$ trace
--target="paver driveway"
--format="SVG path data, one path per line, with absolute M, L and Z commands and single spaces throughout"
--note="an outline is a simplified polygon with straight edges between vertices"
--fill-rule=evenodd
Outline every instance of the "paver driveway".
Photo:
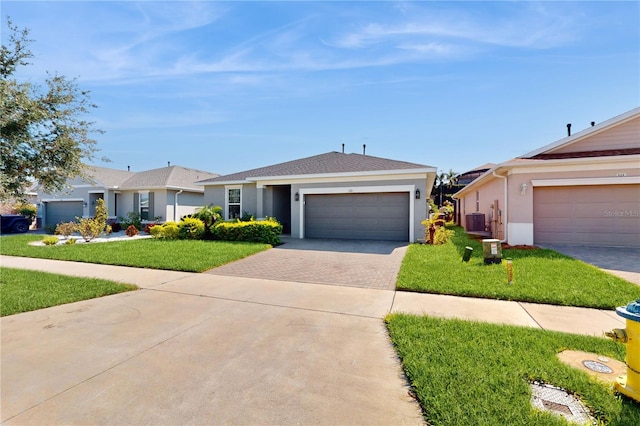
M 298 282 L 335 285 L 390 290 L 394 290 L 398 272 L 407 248 L 407 243 L 384 241 L 359 241 L 347 240 L 295 239 L 284 237 L 282 245 L 235 262 L 208 271 L 209 274 Z

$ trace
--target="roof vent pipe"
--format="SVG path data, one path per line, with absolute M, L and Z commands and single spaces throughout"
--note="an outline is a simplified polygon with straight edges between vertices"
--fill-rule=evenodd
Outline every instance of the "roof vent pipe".
M 363 155 L 366 155 L 366 144 L 363 144 Z
M 130 166 L 127 166 L 127 171 L 130 171 Z
M 591 121 L 591 125 L 592 127 L 595 126 L 595 121 Z
M 568 123 L 567 126 L 567 130 L 568 136 L 571 136 L 571 123 Z
M 167 167 L 171 167 L 169 166 L 171 165 L 169 161 L 167 163 Z
M 345 146 L 344 142 L 343 144 L 342 142 L 342 152 L 344 155 Z

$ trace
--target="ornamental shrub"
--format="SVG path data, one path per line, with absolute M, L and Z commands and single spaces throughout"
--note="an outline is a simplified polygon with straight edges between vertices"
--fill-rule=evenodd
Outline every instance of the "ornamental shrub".
M 72 221 L 68 222 L 64 222 L 60 223 L 56 226 L 55 231 L 54 230 L 55 235 L 60 235 L 65 238 L 67 238 L 76 231 L 76 223 Z
M 64 244 L 67 245 L 72 245 L 76 243 L 76 239 L 74 238 L 70 238 L 66 240 Z
M 147 234 L 151 234 L 151 229 L 154 227 L 158 226 L 160 224 L 154 223 L 149 223 L 144 226 L 144 232 Z
M 171 240 L 178 239 L 179 237 L 179 231 L 178 224 L 172 221 L 168 222 L 166 222 L 162 227 L 163 238 Z
M 151 227 L 149 230 L 149 232 L 153 238 L 161 239 L 164 238 L 163 226 L 159 225 L 157 226 Z
M 58 243 L 58 238 L 54 236 L 47 236 L 42 240 L 43 244 L 48 245 L 46 246 L 55 245 Z
M 94 202 L 96 203 L 95 208 L 94 219 L 103 225 L 103 230 L 107 224 L 108 214 L 108 210 L 105 203 L 104 199 L 99 198 Z
M 184 217 L 178 224 L 178 235 L 180 239 L 203 239 L 205 232 L 205 226 L 202 220 L 188 217 Z
M 122 225 L 122 226 L 126 231 L 132 224 L 138 230 L 142 229 L 142 221 L 140 213 L 136 212 L 127 212 L 127 218 L 119 217 L 119 221 Z
M 215 224 L 212 228 L 212 232 L 215 238 L 219 240 L 232 241 L 237 241 L 258 242 L 273 245 L 277 245 L 281 243 L 279 236 L 282 232 L 282 225 L 274 218 L 269 218 L 260 221 L 236 222 L 223 222 Z
M 138 235 L 139 232 L 137 227 L 134 225 L 129 225 L 125 231 L 125 234 L 130 237 L 137 235 Z
M 87 243 L 88 242 L 101 235 L 105 228 L 105 223 L 101 220 L 93 218 L 78 218 L 78 223 L 76 229 Z

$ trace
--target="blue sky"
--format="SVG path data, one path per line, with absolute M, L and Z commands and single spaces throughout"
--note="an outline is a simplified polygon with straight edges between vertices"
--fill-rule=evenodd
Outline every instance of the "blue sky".
M 79 87 L 90 90 L 92 100 L 100 107 L 90 116 L 105 133 L 94 135 L 102 155 L 113 161 L 102 166 L 140 171 L 173 164 L 225 174 L 332 151 L 361 152 L 364 143 L 368 154 L 463 172 L 488 162 L 502 162 L 566 136 L 566 123 L 572 123 L 575 132 L 640 105 L 640 2 L 414 2 L 378 1 L 308 2 L 250 1 L 220 2 L 1 1 L 3 43 L 6 36 L 6 16 L 31 31 L 33 64 L 20 70 L 18 78 L 42 83 L 46 70 L 77 79 Z

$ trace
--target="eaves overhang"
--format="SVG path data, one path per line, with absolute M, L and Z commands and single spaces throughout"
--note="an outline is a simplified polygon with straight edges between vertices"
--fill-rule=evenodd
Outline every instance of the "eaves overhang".
M 403 169 L 369 171 L 313 174 L 284 175 L 270 176 L 262 176 L 248 177 L 243 180 L 217 181 L 211 182 L 202 181 L 195 184 L 206 186 L 239 185 L 237 184 L 257 183 L 271 181 L 288 181 L 319 180 L 326 179 L 347 178 L 351 179 L 360 177 L 409 175 L 412 174 L 423 174 L 427 175 L 437 173 L 436 167 L 427 167 L 425 168 Z
M 458 199 L 475 188 L 494 177 L 494 173 L 500 175 L 512 174 L 517 172 L 522 173 L 533 173 L 547 171 L 549 169 L 561 167 L 570 167 L 583 169 L 590 165 L 596 166 L 601 169 L 609 168 L 619 168 L 627 165 L 632 168 L 640 168 L 640 155 L 626 155 L 624 156 L 594 157 L 564 159 L 544 160 L 520 159 L 510 160 L 500 164 L 485 173 L 453 195 L 453 199 Z

